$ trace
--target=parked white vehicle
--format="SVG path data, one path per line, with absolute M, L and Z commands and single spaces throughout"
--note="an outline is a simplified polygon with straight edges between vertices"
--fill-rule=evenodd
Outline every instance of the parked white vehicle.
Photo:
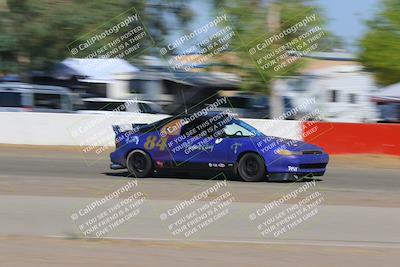
M 100 98 L 84 98 L 82 100 L 84 107 L 83 109 L 78 111 L 78 113 L 91 114 L 106 114 L 112 112 L 128 112 L 137 113 L 160 114 L 165 114 L 162 108 L 157 104 L 148 101 L 144 101 L 135 99 L 122 99 Z
M 67 88 L 55 86 L 49 86 L 33 84 L 8 82 L 4 83 L 0 83 L 0 111 L 11 112 L 24 112 L 28 111 L 37 112 L 73 112 L 73 104 L 75 95 Z
M 377 121 L 379 117 L 379 113 L 375 104 L 371 99 L 372 95 L 376 92 L 377 88 L 371 74 L 362 71 L 361 66 L 340 66 L 309 72 L 303 75 L 280 80 L 275 83 L 275 92 L 282 97 L 289 97 L 294 107 L 302 106 L 295 118 L 302 118 L 318 109 L 317 119 L 333 122 L 373 122 Z M 308 102 L 308 106 L 303 104 Z

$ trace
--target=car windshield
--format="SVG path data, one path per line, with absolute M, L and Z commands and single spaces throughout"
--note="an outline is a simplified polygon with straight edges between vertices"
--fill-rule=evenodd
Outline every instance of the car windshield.
M 110 102 L 104 101 L 84 101 L 85 103 L 85 110 L 105 111 L 126 111 L 126 106 L 125 102 L 121 101 L 108 101 Z
M 265 136 L 265 135 L 253 127 L 243 121 L 239 120 L 232 120 L 230 123 L 225 126 L 224 131 L 227 137 L 250 137 L 261 136 Z
M 156 104 L 150 103 L 149 106 L 150 106 L 153 113 L 164 113 L 164 112 L 161 107 L 162 106 L 160 106 Z

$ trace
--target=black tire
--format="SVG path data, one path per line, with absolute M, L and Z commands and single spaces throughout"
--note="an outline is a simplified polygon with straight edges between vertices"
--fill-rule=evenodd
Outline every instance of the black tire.
M 149 177 L 153 172 L 153 164 L 152 160 L 149 155 L 145 152 L 141 150 L 135 150 L 131 152 L 130 153 L 127 158 L 126 165 L 129 172 L 132 176 L 139 178 Z
M 237 170 L 239 175 L 244 181 L 249 182 L 258 182 L 264 180 L 266 177 L 266 170 L 264 161 L 258 154 L 254 153 L 247 153 L 241 157 L 239 161 Z

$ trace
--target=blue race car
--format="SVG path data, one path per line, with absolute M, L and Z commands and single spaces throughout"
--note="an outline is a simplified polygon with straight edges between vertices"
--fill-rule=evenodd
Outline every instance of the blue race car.
M 110 154 L 111 162 L 111 169 L 122 169 L 127 168 L 130 174 L 136 177 L 144 177 L 151 176 L 154 171 L 171 170 L 199 171 L 206 170 L 214 170 L 226 172 L 232 171 L 240 176 L 245 181 L 261 181 L 267 178 L 271 180 L 295 180 L 307 176 L 322 176 L 325 172 L 329 157 L 322 148 L 299 141 L 267 136 L 243 121 L 224 113 L 217 114 L 196 114 L 171 117 L 149 124 L 114 125 L 116 150 Z

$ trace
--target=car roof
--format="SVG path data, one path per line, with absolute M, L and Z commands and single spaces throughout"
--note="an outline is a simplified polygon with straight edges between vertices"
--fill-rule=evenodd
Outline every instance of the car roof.
M 82 101 L 86 101 L 107 102 L 125 102 L 127 101 L 140 103 L 155 104 L 155 103 L 148 101 L 133 99 L 122 99 L 104 98 L 99 97 L 97 98 L 83 98 Z
M 209 111 L 208 113 L 204 115 L 205 114 L 200 115 L 200 116 L 195 113 L 181 114 L 169 117 L 168 117 L 170 120 L 175 119 L 187 119 L 192 117 L 195 116 L 195 118 L 210 118 L 216 115 L 221 114 L 221 112 L 215 111 Z M 223 114 L 223 116 L 230 116 L 227 114 Z
M 71 93 L 71 92 L 68 88 L 57 86 L 42 85 L 36 84 L 21 83 L 13 82 L 7 82 L 3 83 L 0 83 L 0 90 L 4 90 L 24 92 L 31 92 L 34 90 L 47 91 L 50 93 L 55 93 L 53 92 L 62 93 Z

